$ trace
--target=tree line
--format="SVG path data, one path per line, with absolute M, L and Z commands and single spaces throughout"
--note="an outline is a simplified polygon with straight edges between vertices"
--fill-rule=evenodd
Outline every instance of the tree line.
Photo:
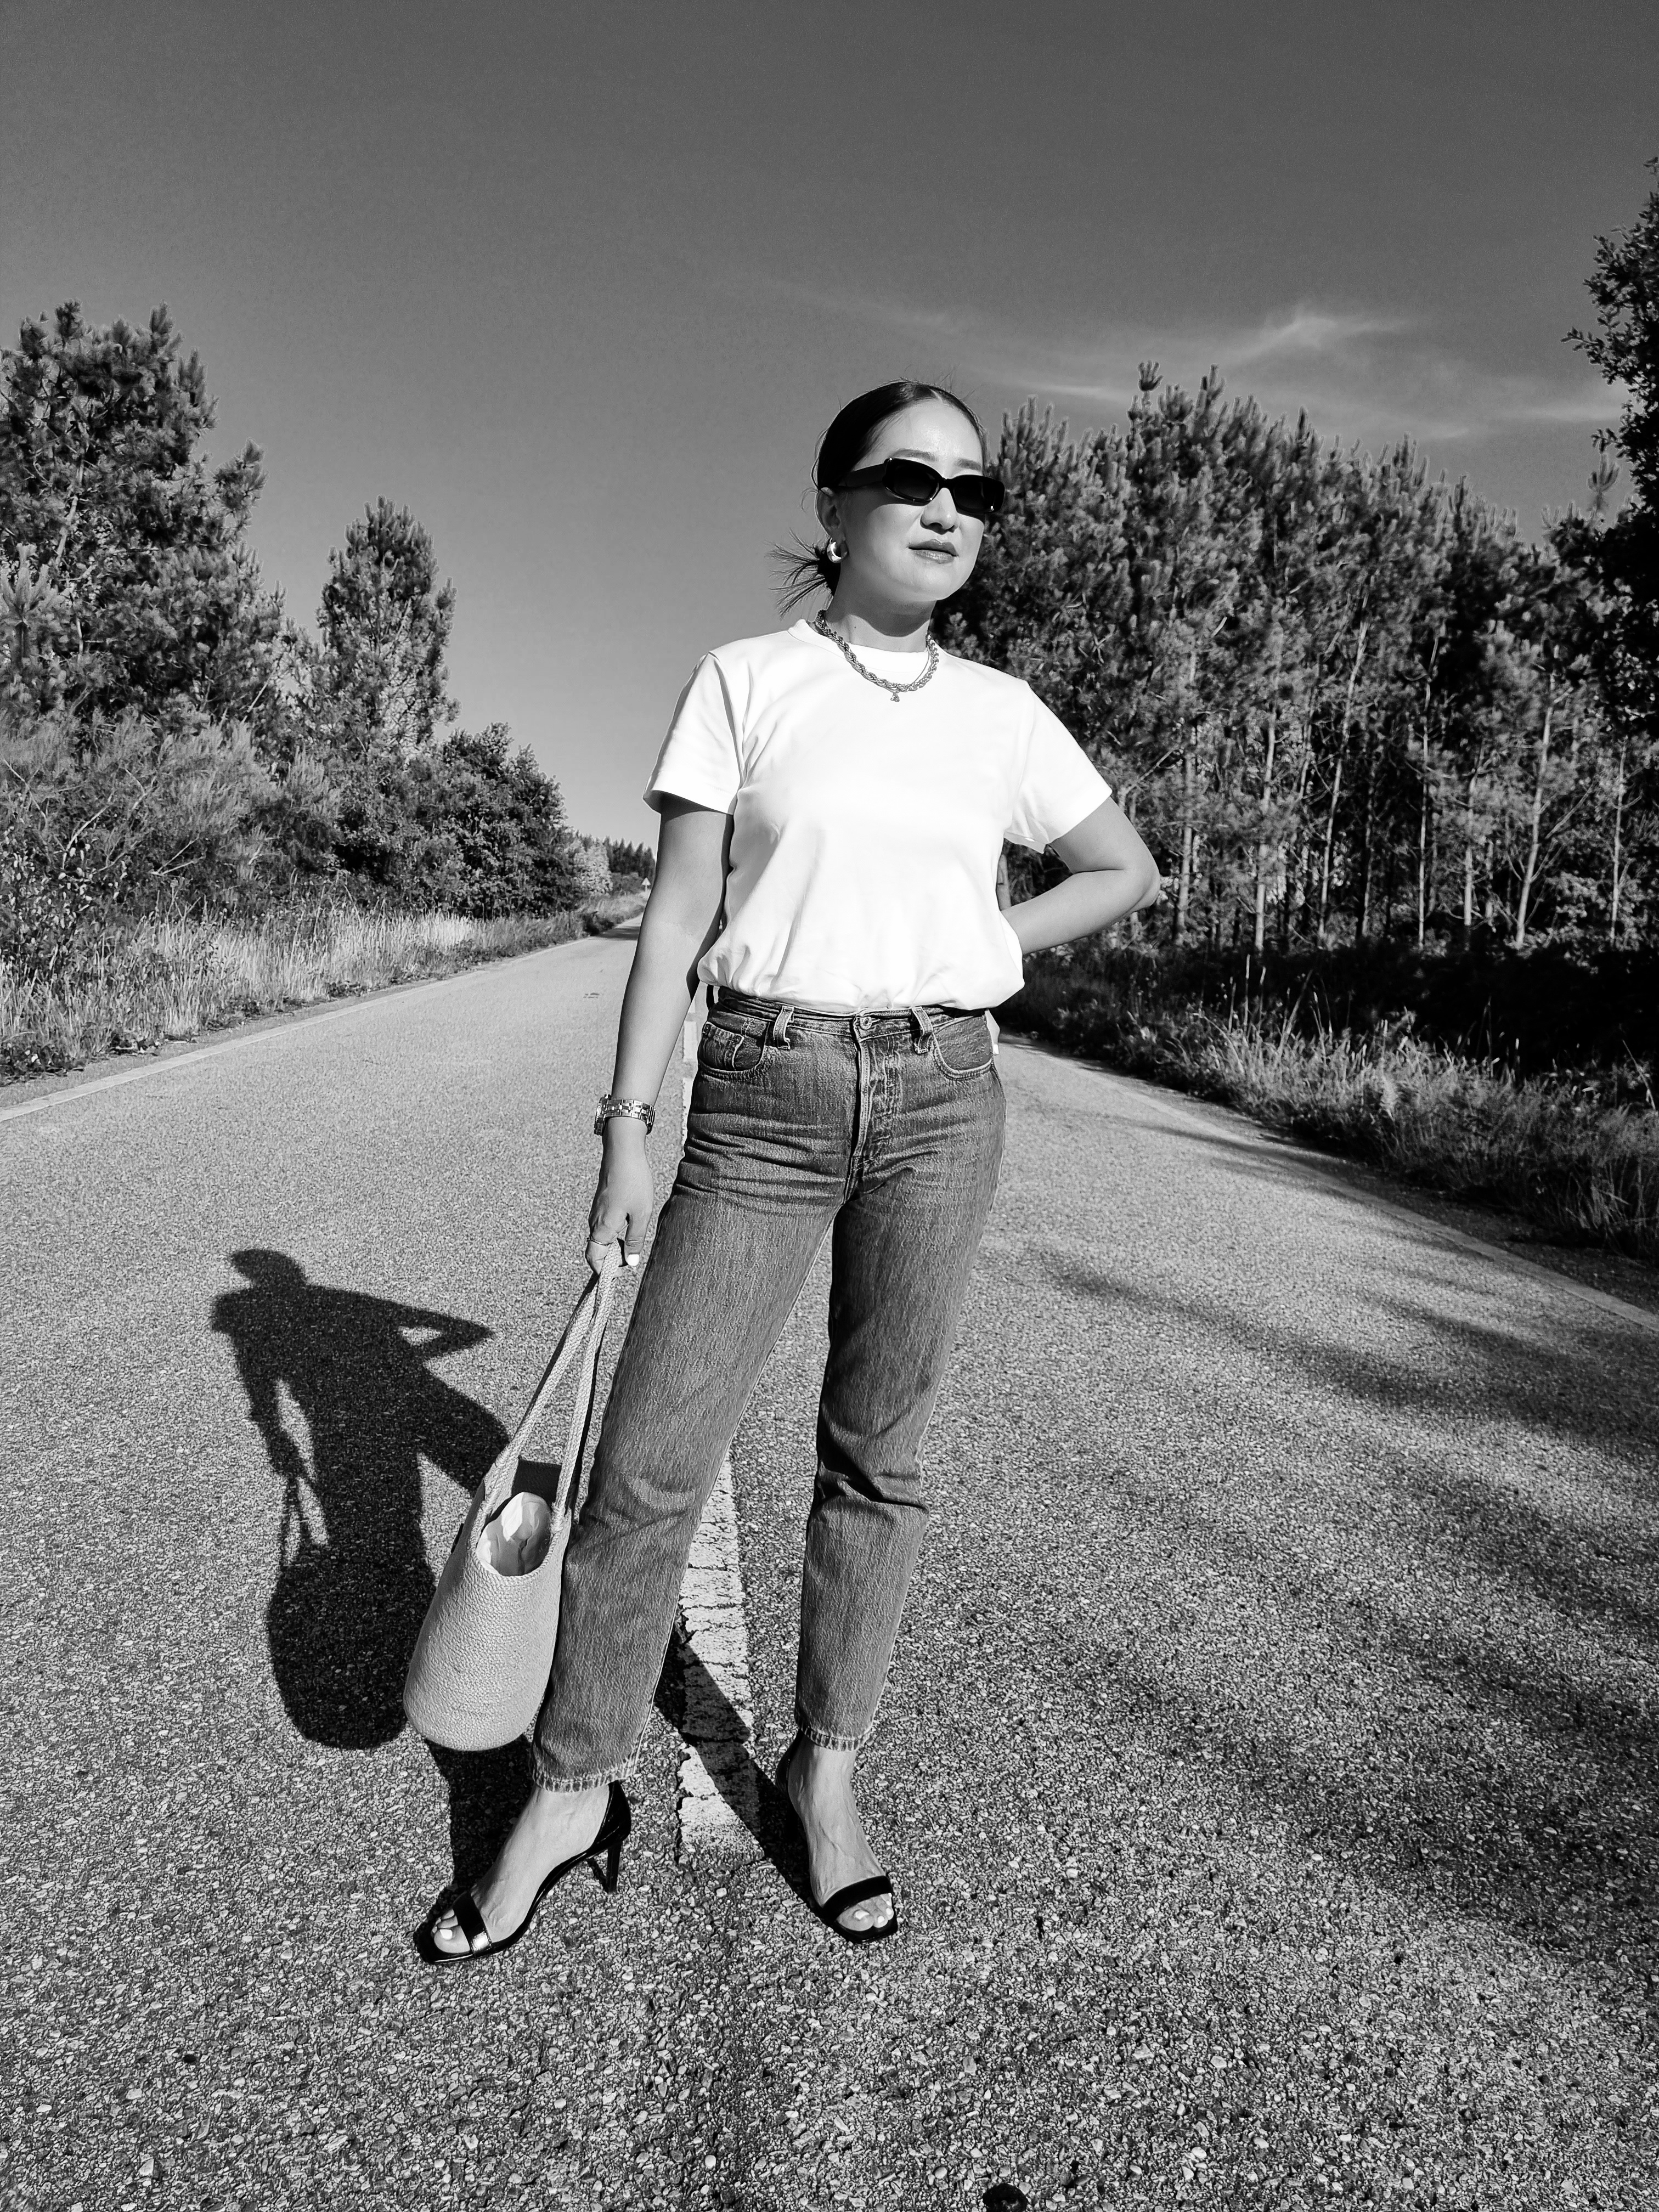
M 1322 441 L 1305 420 L 1273 422 L 1212 376 L 1189 395 L 1145 366 L 1126 424 L 1074 436 L 1032 404 L 1005 424 L 998 465 L 1010 489 L 1005 515 L 943 627 L 954 648 L 1024 675 L 1100 762 L 1165 868 L 1168 895 L 1147 927 L 1176 946 L 1364 945 L 1369 942 L 1633 946 L 1659 937 L 1659 191 L 1630 234 L 1601 242 L 1591 289 L 1599 323 L 1576 339 L 1626 395 L 1622 422 L 1605 436 L 1585 510 L 1555 518 L 1535 543 L 1464 483 L 1436 479 L 1408 441 L 1375 457 Z M 1616 455 L 1629 471 L 1631 496 L 1615 514 Z
M 1581 511 L 1555 518 L 1535 542 L 1465 484 L 1437 480 L 1408 442 L 1372 458 L 1228 396 L 1213 375 L 1189 395 L 1146 367 L 1125 423 L 1076 435 L 1030 404 L 1004 425 L 999 463 L 1011 495 L 967 590 L 940 615 L 949 644 L 1026 676 L 1101 763 L 1164 866 L 1170 894 L 1145 928 L 1176 946 L 1474 945 L 1652 946 L 1659 928 L 1659 191 L 1629 233 L 1600 241 L 1589 287 L 1596 322 L 1574 338 L 1624 397 Z M 144 328 L 88 326 L 73 304 L 24 328 L 0 361 L 0 894 L 14 945 L 79 902 L 237 904 L 328 883 L 359 896 L 486 915 L 574 905 L 620 874 L 648 876 L 650 854 L 576 839 L 556 787 L 502 726 L 463 732 L 446 684 L 455 596 L 419 523 L 383 499 L 350 525 L 331 559 L 312 635 L 262 583 L 247 536 L 264 471 L 255 447 L 215 468 L 201 451 L 214 416 L 202 368 L 159 308 Z
M 25 326 L 0 362 L 0 902 L 11 957 L 61 939 L 67 919 L 94 910 L 252 906 L 325 885 L 356 897 L 484 915 L 568 908 L 610 888 L 605 848 L 573 835 L 557 788 L 502 725 L 465 732 L 447 691 L 447 653 L 456 605 L 428 534 L 408 511 L 381 499 L 349 525 L 331 560 L 312 636 L 264 586 L 247 536 L 264 471 L 255 447 L 216 468 L 201 450 L 214 415 L 202 367 L 159 307 L 145 326 L 89 326 L 75 304 Z

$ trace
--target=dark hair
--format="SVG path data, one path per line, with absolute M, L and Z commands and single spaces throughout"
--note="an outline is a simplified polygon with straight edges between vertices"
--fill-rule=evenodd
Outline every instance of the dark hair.
M 819 441 L 812 479 L 818 489 L 835 489 L 860 465 L 881 428 L 893 417 L 921 401 L 939 400 L 955 408 L 972 426 L 980 447 L 982 467 L 988 459 L 984 429 L 972 409 L 954 392 L 935 383 L 903 379 L 864 392 L 839 411 Z M 788 612 L 821 586 L 833 594 L 840 564 L 830 559 L 825 542 L 811 546 L 798 542 L 797 548 L 777 547 L 773 554 L 782 571 L 779 596 L 781 611 Z

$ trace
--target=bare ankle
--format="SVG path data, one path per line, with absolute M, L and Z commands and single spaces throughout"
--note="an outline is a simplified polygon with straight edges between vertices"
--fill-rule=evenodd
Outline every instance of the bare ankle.
M 856 1754 L 853 1751 L 804 1742 L 793 1764 L 804 1792 L 809 1796 L 831 1795 L 839 1796 L 852 1790 L 855 1770 Z

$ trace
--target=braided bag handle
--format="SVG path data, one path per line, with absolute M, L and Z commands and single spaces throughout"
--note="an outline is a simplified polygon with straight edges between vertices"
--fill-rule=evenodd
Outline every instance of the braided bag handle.
M 556 1524 L 572 1506 L 590 1429 L 599 1357 L 622 1260 L 619 1245 L 611 1246 L 599 1270 L 584 1288 L 520 1423 L 483 1480 L 479 1505 L 471 1515 L 471 1547 L 482 1561 L 485 1554 L 485 1526 L 508 1498 L 523 1454 L 569 1368 L 580 1359 L 569 1426 L 552 1514 Z

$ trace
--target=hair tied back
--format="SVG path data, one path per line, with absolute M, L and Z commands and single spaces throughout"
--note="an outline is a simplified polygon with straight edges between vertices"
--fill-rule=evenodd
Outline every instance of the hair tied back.
M 863 461 L 878 432 L 895 416 L 923 401 L 935 398 L 957 409 L 973 427 L 986 465 L 986 442 L 983 428 L 973 410 L 956 394 L 938 384 L 903 379 L 870 389 L 840 410 L 819 442 L 813 473 L 814 485 L 820 489 L 834 489 Z M 778 594 L 780 611 L 788 613 L 821 587 L 834 595 L 843 552 L 827 540 L 812 546 L 799 539 L 794 547 L 775 547 L 772 556 L 782 572 Z

